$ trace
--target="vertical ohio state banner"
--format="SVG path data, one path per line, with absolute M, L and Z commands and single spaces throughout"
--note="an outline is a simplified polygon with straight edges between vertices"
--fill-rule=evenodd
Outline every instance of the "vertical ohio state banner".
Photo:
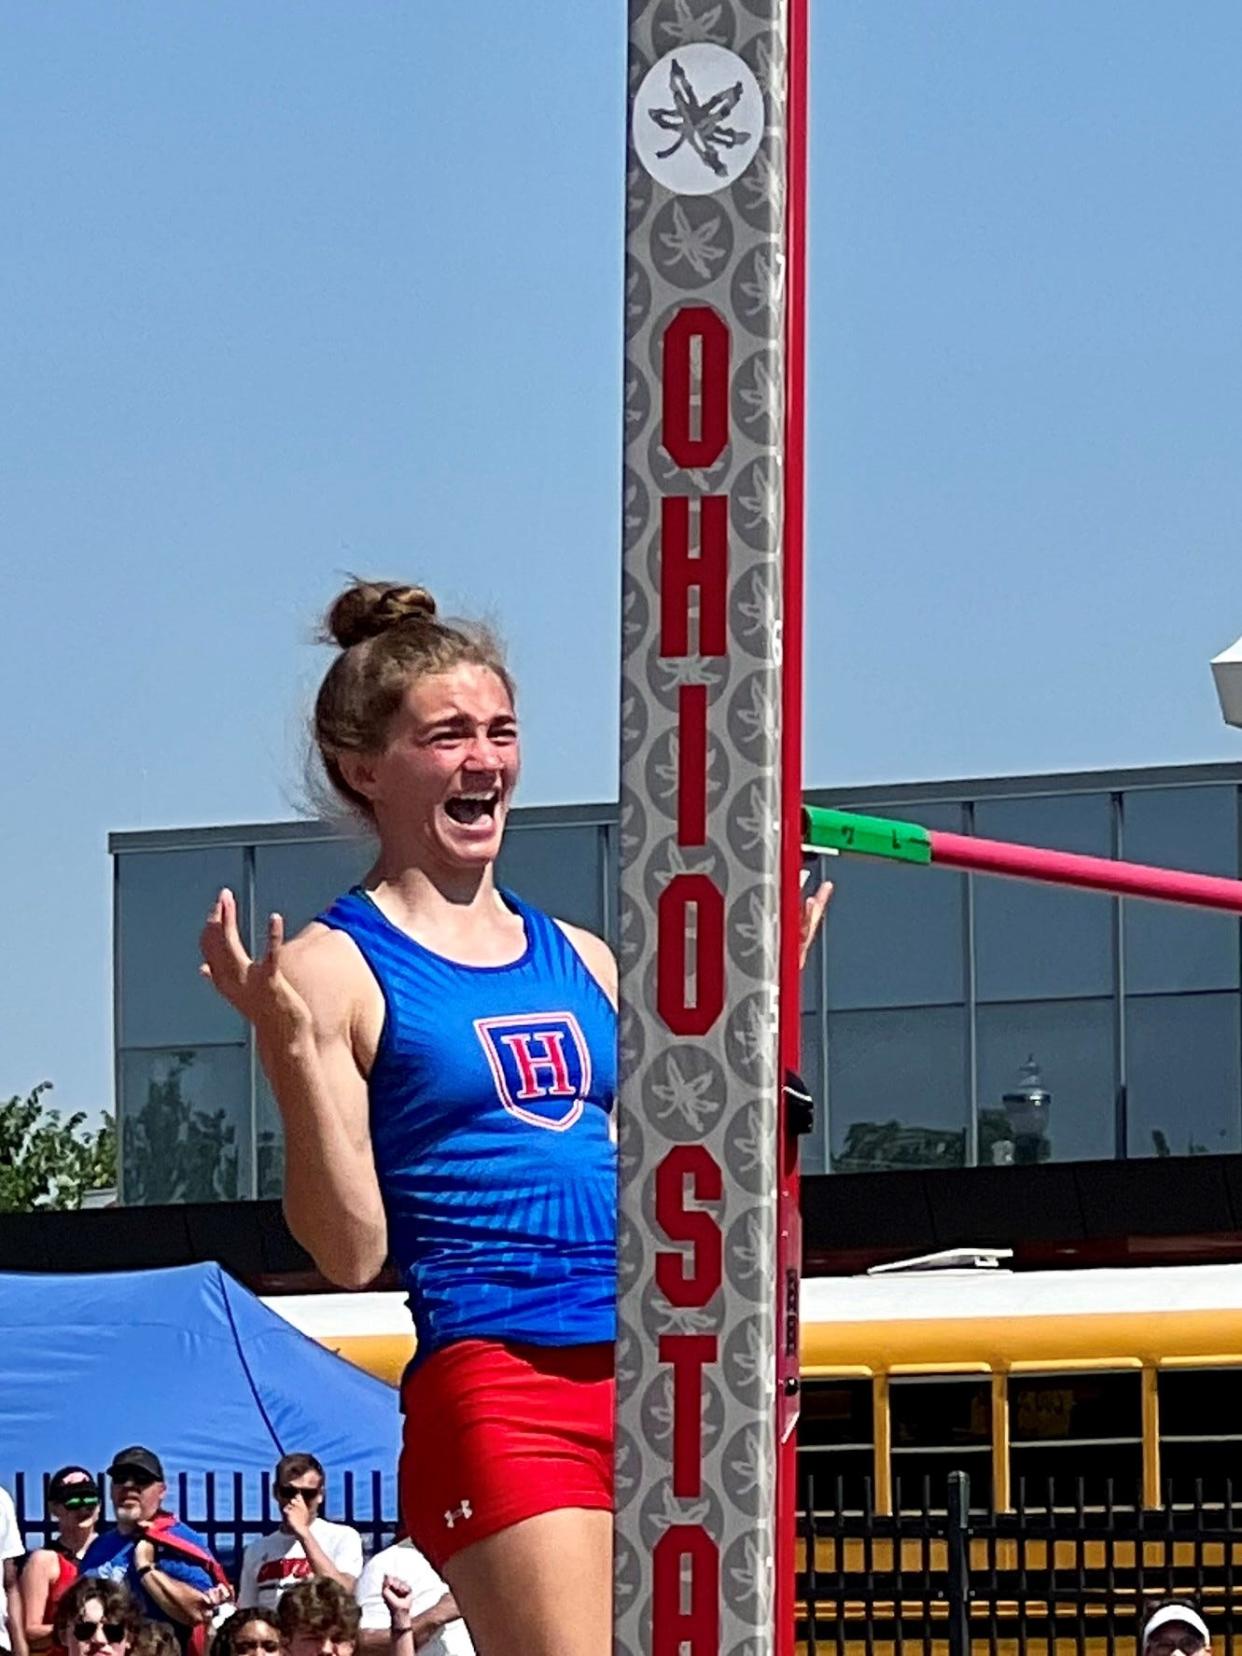
M 622 975 L 620 1132 L 621 1190 L 618 1379 L 616 1650 L 629 1656 L 769 1656 L 776 1650 L 778 969 L 781 873 L 782 539 L 785 378 L 786 0 L 630 0 L 627 212 L 620 947 Z

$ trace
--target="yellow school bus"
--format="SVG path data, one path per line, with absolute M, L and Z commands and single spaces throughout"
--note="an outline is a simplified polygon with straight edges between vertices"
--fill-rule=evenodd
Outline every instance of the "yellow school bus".
M 1171 1489 L 1174 1502 L 1213 1497 L 1228 1477 L 1242 1499 L 1242 1264 L 1015 1272 L 984 1252 L 972 1265 L 885 1270 L 863 1276 L 804 1278 L 801 1294 L 803 1406 L 800 1440 L 803 1474 L 817 1507 L 866 1504 L 886 1515 L 942 1493 L 952 1469 L 970 1473 L 973 1506 L 1001 1511 L 1072 1497 L 1080 1485 L 1088 1504 L 1160 1507 Z M 415 1346 L 402 1293 L 273 1296 L 266 1302 L 304 1332 L 369 1372 L 395 1385 Z
M 976 1585 L 970 1609 L 971 1656 L 1137 1656 L 1137 1638 L 1152 1585 L 1195 1594 L 1213 1628 L 1213 1656 L 1242 1656 L 1226 1629 L 1242 1612 L 1242 1540 L 1234 1514 L 1242 1509 L 1242 1265 L 1014 1272 L 985 1250 L 964 1263 L 936 1261 L 861 1276 L 804 1278 L 801 1295 L 803 1396 L 800 1428 L 799 1647 L 834 1651 L 836 1656 L 947 1656 L 947 1548 L 935 1514 L 944 1514 L 950 1471 L 968 1472 L 973 1516 L 969 1552 Z M 267 1302 L 304 1332 L 394 1385 L 415 1348 L 409 1314 L 399 1292 L 273 1298 Z M 1065 1581 L 1108 1581 L 1108 1595 L 1064 1598 Z M 815 1533 L 813 1572 L 806 1540 Z

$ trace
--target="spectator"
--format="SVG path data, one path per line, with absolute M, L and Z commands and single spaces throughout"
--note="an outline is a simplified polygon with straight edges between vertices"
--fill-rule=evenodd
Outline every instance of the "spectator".
M 170 1624 L 148 1620 L 142 1622 L 133 1645 L 132 1656 L 180 1656 L 180 1644 Z
M 1174 1656 L 1176 1652 L 1186 1656 L 1210 1656 L 1210 1632 L 1201 1614 L 1192 1604 L 1182 1599 L 1169 1599 L 1156 1606 L 1149 1615 L 1144 1627 L 1141 1646 L 1142 1656 Z
M 281 1635 L 278 1627 L 267 1611 L 251 1606 L 239 1607 L 219 1628 L 211 1646 L 212 1656 L 278 1656 L 281 1648 Z
M 0 1651 L 11 1651 L 14 1656 L 27 1656 L 17 1563 L 25 1551 L 13 1501 L 6 1488 L 0 1487 L 0 1570 L 3 1574 L 3 1593 L 0 1597 Z
M 84 1468 L 72 1465 L 60 1469 L 48 1480 L 47 1507 L 58 1532 L 48 1545 L 37 1549 L 28 1555 L 20 1577 L 23 1620 L 28 1648 L 32 1652 L 49 1650 L 56 1656 L 64 1649 L 53 1639 L 56 1605 L 78 1578 L 80 1561 L 95 1535 L 100 1509 L 100 1490 L 92 1475 Z
M 135 1445 L 118 1452 L 108 1470 L 116 1528 L 96 1538 L 87 1549 L 80 1566 L 82 1575 L 126 1583 L 144 1616 L 173 1626 L 183 1647 L 190 1629 L 199 1630 L 214 1607 L 232 1596 L 223 1571 L 200 1536 L 163 1508 L 166 1486 L 160 1458 L 148 1448 Z
M 274 1496 L 283 1517 L 278 1530 L 250 1544 L 244 1552 L 238 1592 L 240 1602 L 274 1612 L 287 1588 L 314 1575 L 334 1582 L 351 1594 L 362 1568 L 362 1541 L 357 1531 L 349 1526 L 329 1522 L 320 1515 L 325 1492 L 325 1475 L 321 1463 L 310 1453 L 291 1453 L 281 1458 L 274 1472 Z
M 277 1616 L 285 1656 L 352 1656 L 356 1644 L 360 1615 L 359 1608 L 350 1593 L 334 1579 L 315 1578 L 296 1583 L 281 1596 Z
M 408 1624 L 414 1648 L 428 1656 L 474 1656 L 472 1643 L 449 1588 L 408 1538 L 377 1552 L 364 1566 L 354 1592 L 361 1611 L 360 1648 L 365 1656 L 385 1656 L 391 1643 L 394 1656 L 410 1656 L 396 1649 L 396 1639 Z
M 57 1607 L 54 1623 L 54 1636 L 70 1656 L 128 1656 L 139 1630 L 140 1618 L 138 1606 L 122 1582 L 83 1578 L 74 1583 L 62 1597 Z

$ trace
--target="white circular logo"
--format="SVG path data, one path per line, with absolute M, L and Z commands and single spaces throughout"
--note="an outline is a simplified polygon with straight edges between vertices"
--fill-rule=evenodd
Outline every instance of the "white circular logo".
M 730 186 L 749 167 L 763 138 L 765 116 L 763 94 L 751 69 L 736 53 L 713 43 L 701 42 L 681 46 L 667 53 L 645 75 L 634 102 L 632 120 L 634 144 L 642 165 L 657 182 L 677 195 L 707 195 Z

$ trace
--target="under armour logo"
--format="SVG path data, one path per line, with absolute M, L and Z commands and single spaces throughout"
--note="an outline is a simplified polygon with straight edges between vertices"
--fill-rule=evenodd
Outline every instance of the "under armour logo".
M 457 1508 L 445 1511 L 444 1520 L 447 1527 L 452 1529 L 458 1520 L 469 1520 L 473 1515 L 472 1507 L 469 1500 L 463 1500 Z

